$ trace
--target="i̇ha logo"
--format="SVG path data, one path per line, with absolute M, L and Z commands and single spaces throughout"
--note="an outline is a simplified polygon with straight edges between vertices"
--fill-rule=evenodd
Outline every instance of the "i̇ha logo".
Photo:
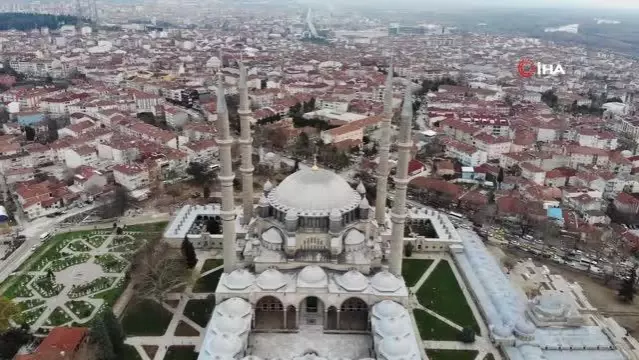
M 532 60 L 527 58 L 523 58 L 518 62 L 517 69 L 518 72 L 521 77 L 528 78 L 535 76 L 551 76 L 566 75 L 565 71 L 561 65 L 562 64 L 544 64 L 540 62 L 535 62 Z

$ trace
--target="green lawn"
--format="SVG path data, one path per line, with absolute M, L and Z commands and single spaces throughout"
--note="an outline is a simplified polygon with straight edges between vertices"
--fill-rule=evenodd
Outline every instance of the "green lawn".
M 18 269 L 20 271 L 27 271 L 31 270 L 32 266 L 42 258 L 49 258 L 53 259 L 59 257 L 59 251 L 68 243 L 75 239 L 85 237 L 92 233 L 94 231 L 77 231 L 75 232 L 71 232 L 58 234 L 52 237 L 45 242 L 38 248 L 35 251 L 29 258 L 29 259 L 21 264 Z
M 87 239 L 84 240 L 93 247 L 95 248 L 99 248 L 105 242 L 107 238 L 107 236 L 99 235 L 95 235 L 97 236 L 92 236 Z
M 78 318 L 82 319 L 87 317 L 92 314 L 95 307 L 90 303 L 82 300 L 75 301 L 69 301 L 65 304 L 69 310 L 73 312 Z
M 187 303 L 183 313 L 184 315 L 202 327 L 206 327 L 207 324 L 215 307 L 215 299 L 213 295 L 208 299 L 197 299 L 189 300 Z
M 193 292 L 200 293 L 204 293 L 215 292 L 218 283 L 221 276 L 223 272 L 223 269 L 220 269 L 210 274 L 198 279 L 193 288 Z
M 106 305 L 109 306 L 113 306 L 113 305 L 121 295 L 126 287 L 123 285 L 121 286 L 117 286 L 108 290 L 103 291 L 98 293 L 91 296 L 93 298 L 97 298 L 102 299 L 104 300 Z
M 203 273 L 207 271 L 215 268 L 222 265 L 223 263 L 223 259 L 206 259 L 204 263 L 200 273 Z
M 33 275 L 22 274 L 24 275 L 10 275 L 3 284 L 3 288 L 6 283 L 7 285 L 5 292 L 4 290 L 3 296 L 12 299 L 18 297 L 30 297 L 34 295 L 27 284 L 33 279 Z
M 494 355 L 492 353 L 488 353 L 488 355 L 487 353 L 483 360 L 495 360 Z
M 452 341 L 457 341 L 460 331 L 452 327 L 426 312 L 416 308 L 414 311 L 415 320 L 421 336 L 422 340 Z
M 195 352 L 195 347 L 191 346 L 170 346 L 167 351 L 166 356 L 165 354 L 164 360 L 196 360 L 199 354 Z
M 58 307 L 56 307 L 49 317 L 47 322 L 45 322 L 45 325 L 59 326 L 69 322 L 72 320 L 71 316 L 66 313 L 62 308 Z
M 433 262 L 433 260 L 423 259 L 403 259 L 402 268 L 402 275 L 405 281 L 407 287 L 411 287 L 415 285 L 431 265 Z
M 124 331 L 127 336 L 160 336 L 165 333 L 173 315 L 156 302 L 151 300 L 143 300 L 139 302 L 128 306 L 121 321 Z
M 429 360 L 473 360 L 478 356 L 478 351 L 474 350 L 454 350 L 432 349 L 426 349 L 427 357 L 428 355 Z
M 439 263 L 417 292 L 417 296 L 419 301 L 422 305 L 457 324 L 462 327 L 468 326 L 473 328 L 478 336 L 480 333 L 480 329 L 474 317 L 470 307 L 457 281 L 448 261 L 441 261 Z
M 142 360 L 142 359 L 137 351 L 133 346 L 125 344 L 123 349 L 123 353 L 119 354 L 118 359 L 125 360 Z
M 167 226 L 168 222 L 154 222 L 156 223 L 151 223 L 131 225 L 127 225 L 124 230 L 127 232 L 161 232 L 165 230 L 163 229 Z

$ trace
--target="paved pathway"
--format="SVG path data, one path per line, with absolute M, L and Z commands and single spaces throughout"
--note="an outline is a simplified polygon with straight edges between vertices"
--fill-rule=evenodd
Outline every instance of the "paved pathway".
M 28 300 L 41 300 L 45 303 L 38 307 L 45 310 L 32 323 L 31 328 L 34 330 L 40 328 L 53 328 L 47 321 L 56 308 L 60 308 L 71 320 L 59 325 L 68 325 L 72 322 L 85 322 L 94 317 L 104 304 L 104 299 L 92 298 L 94 294 L 118 287 L 123 280 L 125 271 L 130 263 L 122 256 L 130 251 L 114 252 L 110 247 L 116 236 L 113 232 L 112 223 L 107 227 L 97 230 L 91 234 L 89 240 L 102 239 L 100 246 L 91 245 L 91 241 L 87 241 L 86 235 L 64 241 L 66 245 L 59 251 L 63 256 L 55 260 L 68 259 L 81 254 L 89 258 L 83 262 L 52 273 L 54 277 L 53 282 L 62 286 L 61 291 L 57 295 L 46 297 L 36 290 L 34 283 L 39 276 L 48 276 L 52 261 L 36 270 L 23 272 L 34 277 L 26 284 L 33 296 L 15 298 L 16 303 Z M 101 277 L 107 277 L 113 279 L 109 287 L 94 291 L 82 296 L 72 296 L 73 286 L 89 283 Z M 118 272 L 106 272 L 96 261 L 96 257 L 109 254 L 124 264 L 125 268 Z M 70 301 L 83 301 L 93 306 L 92 312 L 88 316 L 80 318 L 66 305 Z M 117 316 L 121 313 L 126 303 L 118 302 L 114 310 Z M 135 241 L 134 233 L 120 235 Z M 73 248 L 70 244 L 77 244 Z M 82 245 L 86 249 L 79 249 Z
M 424 273 L 416 284 L 410 289 L 411 293 L 410 304 L 411 307 L 423 310 L 450 326 L 461 331 L 463 327 L 449 319 L 421 305 L 416 297 L 416 293 L 423 284 L 442 260 L 449 262 L 459 285 L 480 327 L 481 332 L 485 336 L 476 335 L 475 342 L 471 344 L 467 344 L 457 341 L 422 340 L 423 349 L 473 350 L 477 350 L 479 353 L 475 360 L 483 360 L 488 353 L 492 353 L 496 360 L 502 359 L 497 350 L 487 336 L 488 330 L 484 324 L 481 316 L 474 303 L 474 302 L 454 264 L 452 258 L 447 254 L 434 257 L 430 256 L 418 256 L 424 254 L 416 254 L 415 258 L 424 258 L 435 259 L 431 265 Z M 415 331 L 418 331 L 415 323 Z
M 171 320 L 164 334 L 160 336 L 138 336 L 128 337 L 125 341 L 126 344 L 132 345 L 136 348 L 144 360 L 163 360 L 169 347 L 176 345 L 190 345 L 195 346 L 195 350 L 199 351 L 204 335 L 204 329 L 196 323 L 182 314 L 188 302 L 193 299 L 206 299 L 211 293 L 192 293 L 194 282 L 189 282 L 184 291 L 179 293 L 168 293 L 166 300 L 175 300 L 179 301 L 175 308 L 163 302 L 162 306 L 173 315 Z M 181 320 L 200 333 L 200 336 L 193 336 L 187 337 L 174 335 Z M 197 279 L 222 268 L 222 265 L 199 274 L 205 262 L 210 257 L 203 257 L 204 253 L 198 253 L 198 262 L 193 271 L 198 274 Z M 142 348 L 142 345 L 155 345 L 159 347 L 153 359 L 149 358 Z

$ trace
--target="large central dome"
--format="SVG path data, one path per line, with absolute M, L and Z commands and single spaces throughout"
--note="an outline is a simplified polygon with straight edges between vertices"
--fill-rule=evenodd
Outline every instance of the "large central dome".
M 359 194 L 340 176 L 330 171 L 314 167 L 309 169 L 297 171 L 286 178 L 273 190 L 269 194 L 268 198 L 272 206 L 286 212 L 291 209 L 295 210 L 301 215 L 328 215 L 333 208 L 342 211 L 349 211 L 357 207 L 361 199 Z

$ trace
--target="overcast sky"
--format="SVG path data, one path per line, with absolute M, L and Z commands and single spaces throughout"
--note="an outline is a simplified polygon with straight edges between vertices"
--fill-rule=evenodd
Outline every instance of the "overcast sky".
M 445 4 L 449 6 L 462 5 L 481 7 L 488 6 L 511 7 L 559 7 L 582 8 L 618 9 L 628 8 L 639 9 L 639 0 L 509 0 L 448 0 L 444 1 L 435 1 L 434 4 Z

